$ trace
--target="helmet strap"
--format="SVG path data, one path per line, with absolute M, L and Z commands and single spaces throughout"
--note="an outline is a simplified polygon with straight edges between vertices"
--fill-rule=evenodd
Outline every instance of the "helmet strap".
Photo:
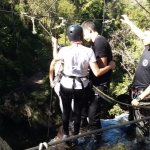
M 73 42 L 72 44 L 76 44 L 77 47 L 79 47 L 77 46 L 82 44 L 82 41 L 75 41 L 77 42 Z

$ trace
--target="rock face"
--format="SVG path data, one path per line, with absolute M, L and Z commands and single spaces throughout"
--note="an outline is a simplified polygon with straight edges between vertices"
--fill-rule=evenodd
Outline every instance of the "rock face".
M 9 145 L 8 145 L 6 141 L 4 141 L 0 136 L 0 150 L 12 150 Z
M 56 145 L 54 145 L 48 148 L 48 150 L 91 150 L 133 150 L 150 149 L 150 145 L 148 144 L 143 145 L 143 144 L 138 142 L 136 139 L 134 129 L 131 125 L 126 125 L 121 127 L 103 131 L 102 134 L 101 139 L 99 140 L 95 144 L 95 141 L 91 135 L 78 138 L 76 142 L 76 145 L 72 147 L 69 145 L 65 145 L 68 143 L 64 142 L 63 143 Z M 111 126 L 116 125 L 123 123 L 128 122 L 128 114 L 121 114 L 123 115 L 118 116 L 113 119 L 101 119 L 102 128 L 106 128 Z M 61 126 L 57 136 L 48 143 L 54 142 L 62 139 L 63 131 Z M 69 124 L 70 130 L 70 134 L 73 128 L 73 122 L 70 122 L 70 126 Z M 82 131 L 84 130 L 81 130 L 81 134 L 87 132 L 88 132 L 88 130 Z
M 124 125 L 124 123 L 129 123 L 128 120 L 128 114 L 122 114 L 112 119 L 101 119 L 102 128 L 103 128 L 107 129 L 107 130 L 103 131 L 100 139 L 95 143 L 95 141 L 91 135 L 81 136 L 77 139 L 76 140 L 76 144 L 74 145 L 70 145 L 72 144 L 71 140 L 67 142 L 62 141 L 63 130 L 62 126 L 58 132 L 57 136 L 53 139 L 49 140 L 51 141 L 47 143 L 50 145 L 53 145 L 46 148 L 49 150 L 132 150 L 150 150 L 150 145 L 149 143 L 145 144 L 138 142 L 135 135 L 135 129 L 132 125 L 128 124 Z M 69 127 L 70 135 L 71 135 L 73 128 L 73 122 L 70 122 Z M 80 130 L 80 134 L 89 132 L 87 131 L 89 130 L 85 128 Z M 123 126 L 117 127 L 114 125 L 120 125 L 118 124 L 123 124 Z M 115 126 L 115 127 L 108 130 L 109 129 L 106 127 L 112 127 L 110 126 Z M 38 147 L 39 146 L 36 146 L 36 150 Z M 61 144 L 60 142 L 61 139 Z M 59 145 L 58 143 L 59 140 Z M 57 142 L 57 146 L 56 144 Z
M 60 150 L 67 150 L 68 147 L 66 146 L 70 146 L 70 150 L 73 148 L 76 150 L 97 150 L 95 149 L 103 150 L 107 150 L 118 149 L 118 147 L 123 150 L 128 150 L 126 149 L 131 148 L 130 142 L 127 138 L 127 131 L 130 130 L 130 125 L 127 125 L 122 127 L 104 131 L 102 134 L 101 139 L 99 139 L 95 144 L 95 141 L 93 137 L 93 135 L 89 135 L 82 137 L 78 138 L 76 143 L 77 145 L 72 147 L 69 145 L 65 145 L 65 143 L 63 143 L 49 147 L 49 150 L 53 150 L 57 148 Z M 123 114 L 113 119 L 101 119 L 102 128 L 105 128 L 114 125 L 126 122 L 128 121 L 128 114 Z M 62 139 L 63 131 L 62 127 L 61 126 L 60 130 L 55 138 L 56 139 L 51 140 L 51 142 L 53 142 Z M 70 132 L 70 136 L 73 130 L 73 122 L 70 122 L 69 126 Z M 88 128 L 81 128 L 80 133 L 86 133 L 88 132 Z M 131 142 L 133 140 L 132 138 Z

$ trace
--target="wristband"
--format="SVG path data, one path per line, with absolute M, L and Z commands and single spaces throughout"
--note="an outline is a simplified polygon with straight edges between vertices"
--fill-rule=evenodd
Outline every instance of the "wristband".
M 135 101 L 139 101 L 137 102 L 141 101 L 141 98 L 137 96 L 135 99 L 137 100 Z

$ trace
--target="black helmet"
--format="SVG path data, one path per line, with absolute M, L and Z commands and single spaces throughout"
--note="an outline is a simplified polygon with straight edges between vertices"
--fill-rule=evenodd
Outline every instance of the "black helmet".
M 70 41 L 82 41 L 83 39 L 83 31 L 81 26 L 76 24 L 72 25 L 70 25 L 67 30 L 67 34 Z

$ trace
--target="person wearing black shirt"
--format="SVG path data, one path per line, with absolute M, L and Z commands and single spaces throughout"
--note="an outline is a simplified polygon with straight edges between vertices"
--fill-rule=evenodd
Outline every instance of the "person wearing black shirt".
M 112 61 L 112 53 L 110 45 L 105 37 L 104 37 L 97 32 L 96 28 L 94 23 L 90 21 L 84 21 L 81 26 L 82 26 L 83 30 L 84 40 L 91 43 L 91 46 L 95 54 L 99 67 L 100 68 L 102 68 L 108 65 L 109 62 Z M 90 98 L 90 102 L 88 111 L 89 123 L 89 129 L 92 130 L 101 129 L 100 116 L 102 106 L 103 105 L 105 100 L 104 100 L 100 97 L 93 91 Z M 108 92 L 111 80 L 112 72 L 112 70 L 110 70 L 104 74 L 98 77 L 95 76 L 91 70 L 90 70 L 89 74 L 89 78 L 93 85 L 100 89 L 102 91 L 106 94 L 108 94 Z M 85 116 L 86 108 L 83 108 L 82 117 Z M 96 134 L 93 136 L 97 138 L 97 137 L 100 138 L 100 134 Z M 106 107 L 108 106 L 104 105 L 104 109 L 106 109 Z
M 131 22 L 127 16 L 128 15 L 122 15 L 123 19 L 121 19 L 122 22 L 127 24 L 132 30 L 142 41 L 145 47 L 145 50 L 144 50 L 139 62 L 139 63 L 136 69 L 134 78 L 132 84 L 133 86 L 137 86 L 144 87 L 145 89 L 137 98 L 133 99 L 131 103 L 133 106 L 137 106 L 139 105 L 139 101 L 143 100 L 146 97 L 150 94 L 150 26 L 147 26 L 145 31 L 144 32 L 141 30 Z
M 145 49 L 143 52 L 138 65 L 135 72 L 134 78 L 132 84 L 132 92 L 130 92 L 131 100 L 131 104 L 134 106 L 139 106 L 142 101 L 146 103 L 145 104 L 150 100 L 149 98 L 150 92 L 150 26 L 148 26 L 146 27 L 144 32 L 131 22 L 127 16 L 128 15 L 122 15 L 123 19 L 121 19 L 122 22 L 127 24 L 131 29 L 142 41 L 144 45 Z M 144 120 L 146 121 L 142 121 L 135 124 L 138 125 L 134 127 L 136 127 L 136 134 L 138 141 L 142 142 L 146 141 L 147 138 L 144 137 L 149 134 L 146 133 L 149 133 L 149 127 L 147 127 L 148 123 L 148 121 Z M 147 111 L 140 109 L 131 109 L 129 112 L 129 120 L 138 119 L 139 119 L 145 116 L 149 116 L 149 110 Z M 142 129 L 144 130 L 141 130 Z

